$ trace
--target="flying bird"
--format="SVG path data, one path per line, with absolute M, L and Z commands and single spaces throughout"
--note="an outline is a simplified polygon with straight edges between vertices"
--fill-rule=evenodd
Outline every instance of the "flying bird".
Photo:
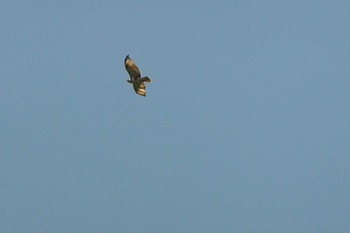
M 130 78 L 126 81 L 133 84 L 133 87 L 136 93 L 142 96 L 146 96 L 146 89 L 145 82 L 151 82 L 151 79 L 147 76 L 141 77 L 141 74 L 137 66 L 136 65 L 129 56 L 130 55 L 127 55 L 124 61 L 124 64 L 126 69 L 129 74 Z

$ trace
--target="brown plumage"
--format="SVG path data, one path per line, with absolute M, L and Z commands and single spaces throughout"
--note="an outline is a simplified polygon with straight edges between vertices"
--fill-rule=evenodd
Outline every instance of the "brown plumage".
M 130 77 L 127 81 L 128 82 L 133 84 L 133 87 L 136 93 L 143 96 L 146 96 L 146 89 L 145 82 L 151 82 L 151 79 L 147 76 L 141 77 L 141 74 L 137 66 L 136 65 L 129 56 L 130 55 L 127 55 L 124 61 L 125 67 Z

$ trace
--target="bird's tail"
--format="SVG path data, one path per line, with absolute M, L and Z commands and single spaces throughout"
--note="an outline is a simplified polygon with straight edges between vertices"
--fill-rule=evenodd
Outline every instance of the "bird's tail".
M 145 77 L 140 78 L 140 81 L 149 82 L 151 82 L 151 79 L 147 76 L 143 76 Z

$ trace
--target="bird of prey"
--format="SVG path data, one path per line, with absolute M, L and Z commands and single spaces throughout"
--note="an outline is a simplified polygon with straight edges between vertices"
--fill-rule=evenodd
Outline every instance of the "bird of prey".
M 130 55 L 127 55 L 124 61 L 124 64 L 126 69 L 129 74 L 130 78 L 126 81 L 133 84 L 133 87 L 136 93 L 142 96 L 146 96 L 146 89 L 145 82 L 151 82 L 151 79 L 147 76 L 141 77 L 141 74 L 137 66 L 136 65 L 129 56 Z

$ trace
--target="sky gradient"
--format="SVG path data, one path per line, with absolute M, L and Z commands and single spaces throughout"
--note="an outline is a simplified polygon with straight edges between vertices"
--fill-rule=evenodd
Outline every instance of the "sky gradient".
M 212 232 L 309 233 L 350 232 L 350 122 L 349 102 L 350 98 L 350 1 L 341 1 L 185 1 L 5 1 L 0 7 L 0 71 L 0 232 L 21 233 L 169 232 L 174 233 Z M 128 76 L 123 63 L 128 53 L 144 74 L 153 80 L 147 87 L 147 97 L 138 96 L 127 81 Z

